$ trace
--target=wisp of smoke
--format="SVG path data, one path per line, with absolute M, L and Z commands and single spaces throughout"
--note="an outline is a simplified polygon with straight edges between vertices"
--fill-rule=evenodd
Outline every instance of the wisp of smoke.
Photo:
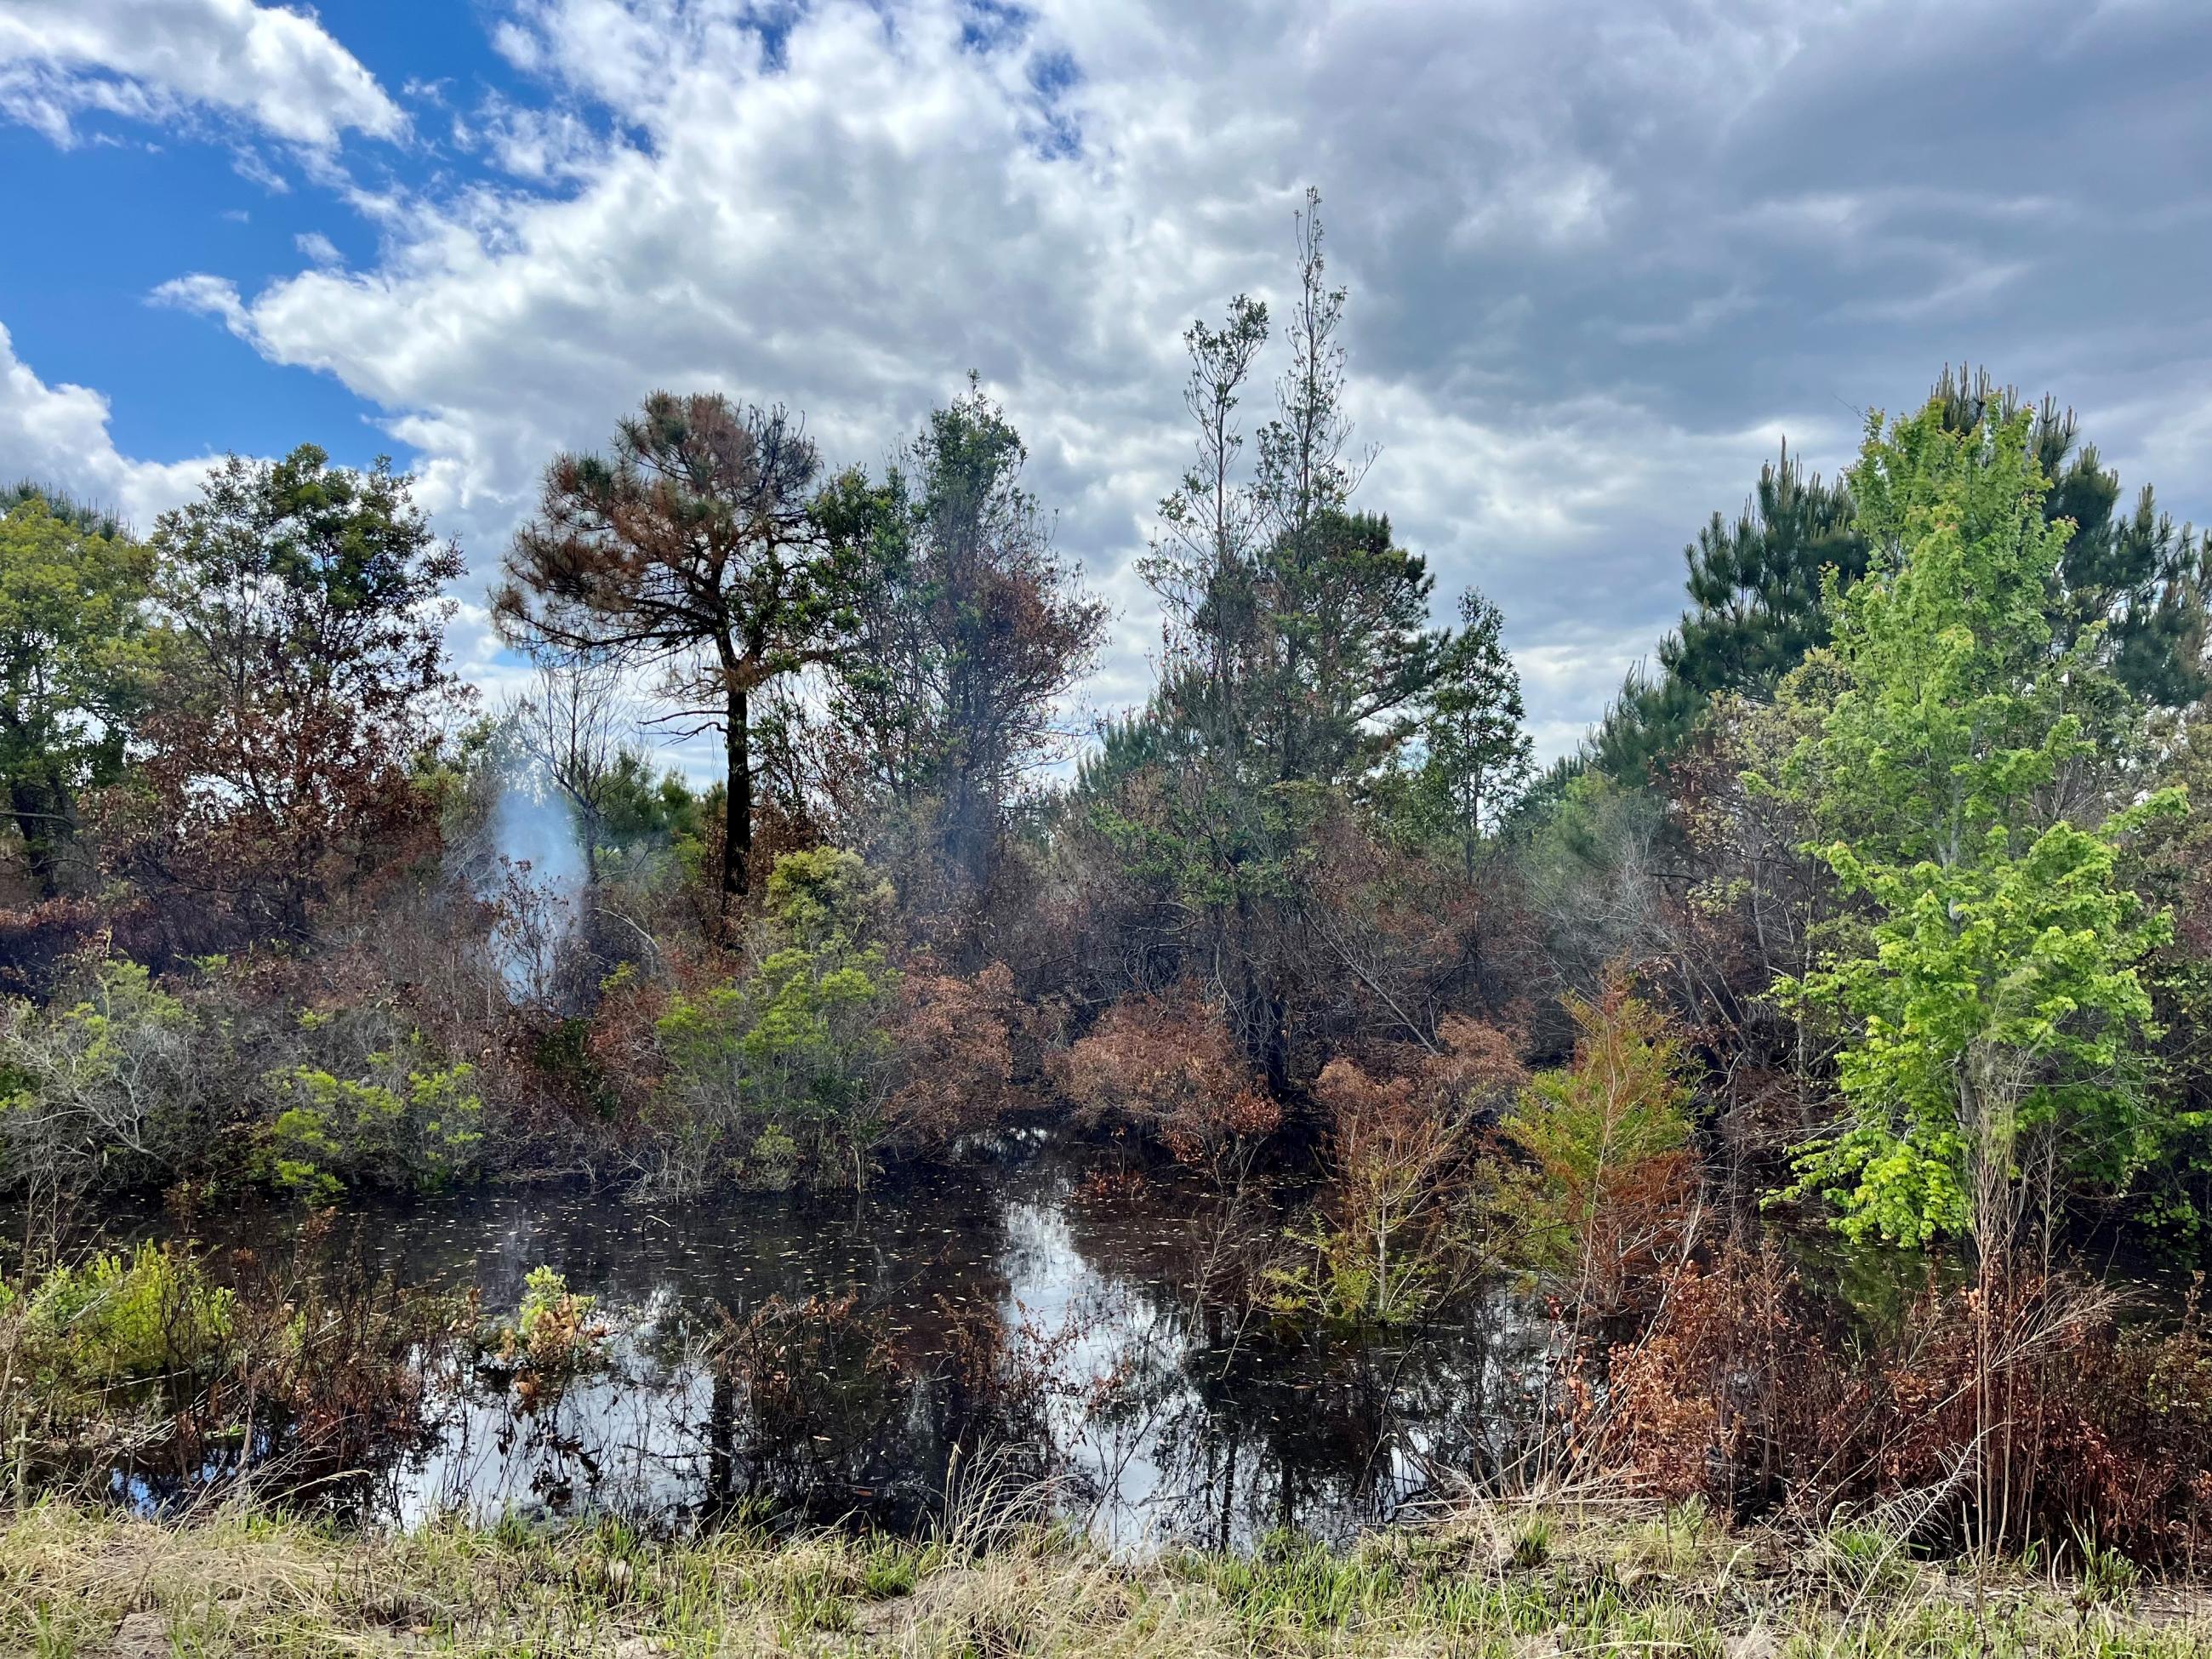
M 545 1000 L 563 949 L 581 922 L 587 871 L 573 808 L 539 766 L 526 763 L 508 767 L 486 828 L 492 854 L 477 896 L 497 907 L 489 946 L 511 996 L 532 1001 Z

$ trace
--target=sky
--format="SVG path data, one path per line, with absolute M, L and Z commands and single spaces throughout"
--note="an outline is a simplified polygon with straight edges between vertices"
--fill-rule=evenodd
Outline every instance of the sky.
M 486 625 L 483 586 L 555 452 L 599 446 L 651 389 L 709 389 L 802 410 L 830 461 L 874 465 L 975 373 L 1028 440 L 1029 483 L 1117 618 L 1085 708 L 1103 715 L 1142 699 L 1158 625 L 1134 567 L 1190 448 L 1180 333 L 1242 290 L 1279 301 L 1295 277 L 1292 215 L 1309 184 L 1322 191 L 1331 274 L 1346 286 L 1351 414 L 1376 459 L 1357 497 L 1432 563 L 1440 620 L 1470 584 L 1502 606 L 1542 753 L 1568 750 L 1681 609 L 1682 546 L 1715 509 L 1733 514 L 1782 440 L 1822 471 L 1850 460 L 1867 410 L 1917 404 L 1943 363 L 1967 360 L 2071 405 L 2127 489 L 2150 481 L 2175 516 L 2212 520 L 2212 12 L 2203 0 L 333 0 L 318 11 L 230 0 L 0 0 L 0 477 L 48 482 L 149 525 L 226 453 L 270 457 L 311 441 L 351 465 L 390 454 L 471 563 L 452 641 L 461 667 L 497 696 L 519 672 Z

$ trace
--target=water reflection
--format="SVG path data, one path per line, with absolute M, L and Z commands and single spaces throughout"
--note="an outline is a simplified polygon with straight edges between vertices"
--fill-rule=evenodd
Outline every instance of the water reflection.
M 1398 1513 L 1451 1474 L 1480 1470 L 1499 1458 L 1544 1328 L 1501 1288 L 1487 1289 L 1430 1328 L 1370 1342 L 1317 1337 L 1268 1317 L 1255 1291 L 1296 1200 L 1256 1190 L 1226 1195 L 1176 1175 L 1117 1179 L 1110 1150 L 1029 1142 L 976 1165 L 915 1177 L 861 1199 L 764 1194 L 660 1209 L 580 1191 L 494 1192 L 432 1205 L 356 1207 L 307 1249 L 358 1260 L 407 1284 L 479 1293 L 488 1312 L 512 1312 L 532 1267 L 551 1266 L 609 1327 L 601 1352 L 571 1374 L 543 1380 L 462 1357 L 441 1380 L 423 1444 L 352 1492 L 369 1516 L 410 1525 L 437 1513 L 615 1513 L 649 1525 L 709 1518 L 738 1506 L 917 1528 L 941 1512 L 952 1471 L 1048 1486 L 1058 1510 L 1117 1547 L 1178 1540 L 1235 1547 L 1278 1526 L 1337 1534 Z M 266 1243 L 272 1218 L 239 1214 L 200 1224 L 211 1243 Z

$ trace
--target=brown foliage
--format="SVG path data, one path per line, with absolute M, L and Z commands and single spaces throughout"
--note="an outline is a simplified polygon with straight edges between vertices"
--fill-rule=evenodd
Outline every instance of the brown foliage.
M 916 1150 L 944 1147 L 963 1134 L 994 1126 L 1016 1105 L 1014 1033 L 1024 1013 L 1010 969 L 995 962 L 971 976 L 939 973 L 921 966 L 903 973 L 890 1029 L 899 1080 L 887 1110 L 893 1133 Z
M 2212 1353 L 2192 1295 L 2181 1324 L 2164 1334 L 2125 1323 L 2109 1294 L 2069 1274 L 1999 1273 L 1989 1287 L 1929 1288 L 1870 1344 L 1819 1310 L 1771 1248 L 1725 1251 L 1708 1269 L 1686 1268 L 1670 1282 L 1663 1311 L 1640 1340 L 1615 1347 L 1605 1359 L 1606 1389 L 1582 1393 L 1583 1425 L 1600 1462 L 1632 1474 L 1655 1495 L 1671 1499 L 1698 1493 L 1738 1508 L 1784 1504 L 1811 1518 L 1915 1494 L 1930 1495 L 1925 1534 L 2063 1544 L 2083 1534 L 2143 1560 L 2185 1562 L 2212 1541 Z M 1984 1431 L 1976 1397 L 1985 1376 L 1994 1409 Z
M 1069 1049 L 1058 1066 L 1060 1084 L 1085 1123 L 1133 1127 L 1157 1137 L 1179 1162 L 1195 1164 L 1212 1162 L 1240 1145 L 1272 1134 L 1281 1124 L 1281 1108 L 1266 1094 L 1234 1042 L 1219 1011 L 1187 987 L 1170 994 L 1128 998 L 1108 1009 L 1091 1032 Z
M 465 696 L 444 654 L 445 587 L 463 568 L 458 549 L 435 542 L 404 477 L 330 468 L 322 452 L 306 445 L 278 463 L 231 462 L 208 476 L 200 499 L 161 518 L 152 540 L 161 565 L 157 599 L 170 623 L 160 694 L 137 733 L 149 751 L 131 782 L 110 792 L 103 808 L 107 860 L 160 899 L 172 950 L 204 951 L 264 939 L 302 942 L 313 921 L 335 902 L 359 896 L 378 873 L 435 845 L 436 801 L 410 774 L 445 708 Z
M 1440 1024 L 1435 1045 L 1427 1048 L 1407 1042 L 1386 1045 L 1376 1055 L 1372 1070 L 1348 1056 L 1334 1059 L 1322 1069 L 1314 1093 L 1340 1132 L 1355 1122 L 1384 1117 L 1415 1117 L 1459 1123 L 1494 1115 L 1526 1080 L 1516 1033 L 1462 1016 L 1449 1015 Z

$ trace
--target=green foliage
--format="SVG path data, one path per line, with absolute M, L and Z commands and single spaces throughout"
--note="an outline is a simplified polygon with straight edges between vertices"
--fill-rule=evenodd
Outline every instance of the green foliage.
M 1503 616 L 1496 605 L 1470 588 L 1460 599 L 1461 629 L 1443 648 L 1436 677 L 1426 691 L 1419 724 L 1419 759 L 1401 815 L 1413 817 L 1425 840 L 1456 850 L 1464 875 L 1473 876 L 1480 846 L 1510 809 L 1532 773 L 1532 755 L 1518 672 L 1503 643 Z
M 341 1077 L 311 1065 L 300 1065 L 270 1079 L 283 1107 L 265 1131 L 257 1162 L 260 1179 L 307 1202 L 327 1201 L 356 1182 L 400 1190 L 435 1190 L 473 1179 L 481 1172 L 483 1103 L 472 1087 L 473 1068 L 467 1065 L 417 1066 L 426 1057 L 416 1044 L 412 1053 L 371 1055 L 372 1074 L 359 1078 Z
M 528 1369 L 535 1379 L 530 1399 L 538 1398 L 538 1389 L 584 1370 L 604 1355 L 607 1331 L 589 1318 L 597 1299 L 571 1291 L 563 1275 L 548 1264 L 532 1267 L 525 1277 L 524 1294 L 514 1322 L 498 1326 L 495 1340 L 507 1363 Z
M 7 798 L 0 803 L 22 842 L 33 882 L 45 895 L 55 892 L 63 875 L 59 863 L 76 826 L 78 800 L 85 790 L 112 781 L 120 768 L 134 719 L 143 702 L 155 658 L 143 606 L 152 580 L 152 559 L 145 546 L 31 495 L 7 502 L 0 523 L 0 785 Z
M 1730 524 L 1717 514 L 1684 551 L 1692 607 L 1659 648 L 1657 666 L 1633 671 L 1586 747 L 1589 762 L 1614 778 L 1637 785 L 1676 758 L 1718 694 L 1736 690 L 1763 697 L 1829 636 L 1831 610 L 1822 586 L 1832 571 L 1838 590 L 1848 592 L 1867 569 L 1873 544 L 1847 478 L 1826 484 L 1784 449 L 1778 463 L 1768 463 L 1742 513 Z M 2039 498 L 2042 518 L 2063 540 L 2041 605 L 2062 648 L 2094 639 L 2092 655 L 2130 695 L 2168 708 L 2185 708 L 2204 694 L 2208 542 L 2160 513 L 2147 484 L 2129 512 L 2119 512 L 2120 483 L 2091 444 L 2081 441 L 2075 415 L 2048 398 L 2033 407 L 1986 373 L 1945 368 L 1929 401 L 1939 426 L 1955 435 L 2024 422 L 2027 448 L 2049 484 Z
M 1518 1224 L 1516 1255 L 1523 1263 L 1571 1286 L 1583 1302 L 1609 1307 L 1625 1292 L 1627 1279 L 1672 1243 L 1687 1189 L 1688 1091 L 1680 1036 L 1662 1011 L 1636 997 L 1615 977 L 1597 1000 L 1568 1000 L 1579 1034 L 1571 1065 L 1535 1075 L 1503 1128 L 1507 1139 L 1528 1161 L 1527 1170 L 1508 1178 L 1499 1197 L 1501 1212 Z
M 706 1167 L 750 1155 L 758 1176 L 787 1180 L 797 1158 L 840 1162 L 863 1180 L 867 1152 L 882 1133 L 890 1042 L 882 1026 L 898 980 L 873 938 L 892 902 L 890 890 L 854 853 L 826 847 L 779 858 L 769 880 L 762 956 L 743 981 L 673 999 L 655 1028 L 670 1073 L 663 1092 L 671 1129 L 689 1146 L 685 1184 L 707 1178 Z
M 2051 585 L 2048 611 L 2062 648 L 2087 643 L 2099 663 L 2133 698 L 2176 709 L 2192 704 L 2212 688 L 2205 656 L 2208 541 L 2160 513 L 2150 485 L 2140 489 L 2131 511 L 2120 511 L 2121 483 L 2093 443 L 2082 441 L 2075 413 L 2049 397 L 2032 405 L 2013 387 L 1998 386 L 1987 371 L 1945 368 L 1932 394 L 1947 428 L 1959 434 L 2025 421 L 2027 448 L 2049 485 L 2040 504 L 2045 523 L 2063 531 L 2063 550 Z
M 1936 401 L 1885 431 L 1873 422 L 1851 483 L 1875 566 L 1847 594 L 1828 583 L 1837 617 L 1831 701 L 1817 730 L 1799 743 L 1771 786 L 1806 804 L 1828 840 L 1814 849 L 1872 915 L 1864 947 L 1778 989 L 1791 1006 L 1840 1016 L 1850 1035 L 1838 1058 L 1838 1082 L 1854 1113 L 1842 1130 L 1805 1152 L 1795 1193 L 1817 1192 L 1840 1206 L 1846 1230 L 1918 1243 L 1939 1233 L 2002 1228 L 2021 1167 L 2022 1132 L 2063 1135 L 2075 1158 L 2108 1177 L 2133 1165 L 2148 1139 L 2139 1057 L 2152 1009 L 2135 966 L 2167 927 L 2115 876 L 2120 838 L 2150 817 L 2179 810 L 2179 795 L 2162 792 L 2086 830 L 2055 814 L 2067 773 L 2094 753 L 2083 714 L 2111 706 L 2110 684 L 2095 665 L 2096 629 L 2060 645 L 2045 611 L 2069 530 L 2042 515 L 2046 483 L 2030 445 L 2027 416 L 1958 432 Z M 1810 664 L 1792 692 L 1814 684 Z
M 48 1389 L 89 1389 L 153 1378 L 180 1363 L 190 1364 L 220 1347 L 232 1334 L 235 1315 L 234 1294 L 210 1284 L 198 1259 L 180 1249 L 143 1242 L 129 1253 L 104 1253 L 76 1267 L 58 1267 L 45 1276 L 21 1304 L 24 1336 Z

